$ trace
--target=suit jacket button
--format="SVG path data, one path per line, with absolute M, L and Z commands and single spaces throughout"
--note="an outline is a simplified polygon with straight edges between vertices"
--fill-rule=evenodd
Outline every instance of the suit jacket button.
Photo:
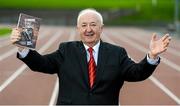
M 92 96 L 94 94 L 91 92 L 89 92 L 89 95 Z

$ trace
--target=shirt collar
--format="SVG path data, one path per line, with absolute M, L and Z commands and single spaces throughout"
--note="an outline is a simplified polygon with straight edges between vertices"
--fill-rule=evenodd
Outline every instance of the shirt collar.
M 99 48 L 100 44 L 100 39 L 97 44 L 94 46 L 93 47 L 94 52 L 97 53 L 98 53 Z M 83 43 L 84 46 L 87 52 L 88 48 L 89 50 L 89 46 L 87 46 L 87 45 Z

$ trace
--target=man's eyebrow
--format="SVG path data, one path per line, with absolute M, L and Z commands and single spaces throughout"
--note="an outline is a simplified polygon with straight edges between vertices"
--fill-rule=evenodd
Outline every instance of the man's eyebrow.
M 88 24 L 86 22 L 82 22 L 84 23 L 80 23 L 83 24 Z
M 96 24 L 96 22 L 91 22 L 91 24 Z

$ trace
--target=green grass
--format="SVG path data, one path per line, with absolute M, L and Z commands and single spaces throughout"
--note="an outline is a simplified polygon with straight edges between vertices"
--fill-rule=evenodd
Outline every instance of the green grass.
M 148 5 L 152 5 L 152 0 L 0 0 L 0 8 L 5 9 L 75 9 L 91 7 L 96 8 L 104 9 L 119 8 L 136 8 L 137 6 L 137 5 L 141 7 L 145 7 Z M 168 8 L 173 6 L 175 0 L 157 0 L 157 5 L 168 9 Z
M 157 0 L 157 5 L 155 6 L 152 5 L 152 1 L 154 0 L 0 0 L 0 9 L 25 9 L 23 10 L 30 9 L 56 9 L 68 9 L 66 10 L 73 9 L 91 8 L 95 8 L 99 10 L 108 9 L 133 9 L 139 12 L 136 12 L 138 13 L 128 16 L 124 16 L 109 22 L 107 23 L 114 24 L 132 24 L 140 23 L 144 24 L 154 22 L 159 22 L 172 23 L 174 19 L 174 10 L 175 0 Z M 179 2 L 179 8 L 180 6 L 180 0 Z M 180 18 L 180 14 L 179 12 L 179 16 Z M 179 10 L 180 12 L 180 7 Z
M 85 8 L 89 7 L 105 9 L 114 8 L 126 8 L 135 7 L 133 6 L 137 4 L 137 1 L 133 0 L 0 0 L 0 8 L 19 9 L 17 8 L 24 9 L 68 9 Z M 146 0 L 138 0 L 138 3 L 142 3 Z
M 4 36 L 10 33 L 11 33 L 11 29 L 9 28 L 0 28 L 0 36 Z
M 141 4 L 138 4 L 136 8 L 137 12 L 138 10 L 137 14 L 133 14 L 129 16 L 124 16 L 109 22 L 107 23 L 110 24 L 118 24 L 116 25 L 127 24 L 132 25 L 132 24 L 136 25 L 140 24 L 141 25 L 146 25 L 163 24 L 167 24 L 171 23 L 171 25 L 174 21 L 174 0 L 158 0 L 157 5 L 155 6 L 153 6 L 151 2 L 147 0 L 146 2 L 141 2 Z M 179 14 L 179 20 L 180 18 L 180 13 Z M 180 7 L 179 10 L 180 11 Z

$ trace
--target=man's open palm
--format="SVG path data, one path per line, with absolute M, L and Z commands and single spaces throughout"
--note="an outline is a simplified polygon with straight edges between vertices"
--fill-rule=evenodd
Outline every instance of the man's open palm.
M 158 39 L 156 34 L 154 33 L 152 36 L 152 38 L 150 44 L 150 51 L 151 55 L 153 55 L 155 57 L 160 54 L 166 51 L 171 39 L 172 38 L 168 35 L 170 34 L 165 34 L 162 38 Z

